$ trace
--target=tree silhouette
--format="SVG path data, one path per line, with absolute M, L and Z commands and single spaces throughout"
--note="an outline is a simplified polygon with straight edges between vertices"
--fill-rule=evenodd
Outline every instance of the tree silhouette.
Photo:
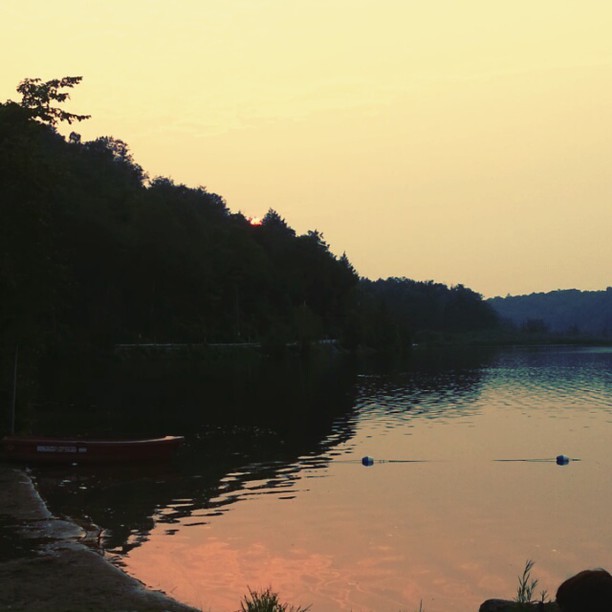
M 403 278 L 372 281 L 361 279 L 346 256 L 335 257 L 321 232 L 312 230 L 298 236 L 278 212 L 270 209 L 259 226 L 250 224 L 242 214 L 232 214 L 221 196 L 158 177 L 148 181 L 142 168 L 134 161 L 126 142 L 106 135 L 84 143 L 75 132 L 66 140 L 55 129 L 56 122 L 85 119 L 53 107 L 69 97 L 59 89 L 79 84 L 80 76 L 44 82 L 28 78 L 18 87 L 25 100 L 0 104 L 0 346 L 30 345 L 40 352 L 66 346 L 110 348 L 114 343 L 194 343 L 256 342 L 275 350 L 295 342 L 304 349 L 318 340 L 336 338 L 352 349 L 363 347 L 387 350 L 409 348 L 412 336 L 422 331 L 442 334 L 478 330 L 495 325 L 496 316 L 478 294 L 461 286 L 450 288 L 434 282 L 422 283 Z
M 61 103 L 70 98 L 69 93 L 58 91 L 63 88 L 71 88 L 81 82 L 82 76 L 72 77 L 67 76 L 60 79 L 54 79 L 44 82 L 39 78 L 27 78 L 20 82 L 16 91 L 22 95 L 20 106 L 28 110 L 31 117 L 53 126 L 60 122 L 67 121 L 70 125 L 75 121 L 82 121 L 91 117 L 89 115 L 80 115 L 68 112 L 56 107 L 51 106 L 53 102 Z

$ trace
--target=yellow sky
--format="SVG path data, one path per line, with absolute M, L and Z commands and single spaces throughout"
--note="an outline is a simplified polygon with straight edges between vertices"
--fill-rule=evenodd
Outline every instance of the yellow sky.
M 258 217 L 274 207 L 298 232 L 319 229 L 337 255 L 345 251 L 361 275 L 372 278 L 398 276 L 466 285 L 488 296 L 546 291 L 560 288 L 603 289 L 612 283 L 612 2 L 605 0 L 179 0 L 1 0 L 0 7 L 0 100 L 19 98 L 14 89 L 22 78 L 82 75 L 84 80 L 73 93 L 69 110 L 94 116 L 76 128 L 87 139 L 108 134 L 127 141 L 137 161 L 152 175 L 164 175 L 192 186 L 201 185 L 226 197 L 230 209 Z

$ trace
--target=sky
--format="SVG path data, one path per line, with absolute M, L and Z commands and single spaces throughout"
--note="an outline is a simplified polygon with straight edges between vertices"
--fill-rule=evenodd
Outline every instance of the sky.
M 274 208 L 298 233 L 319 229 L 335 255 L 345 252 L 361 276 L 374 279 L 395 276 L 468 286 L 486 297 L 563 289 L 601 290 L 612 284 L 612 4 L 609 0 L 134 0 L 1 0 L 0 13 L 0 101 L 20 99 L 14 88 L 26 77 L 84 76 L 64 108 L 93 118 L 63 131 L 77 130 L 85 140 L 109 135 L 127 142 L 136 161 L 152 176 L 165 176 L 189 186 L 202 186 L 223 196 L 230 210 L 257 218 Z

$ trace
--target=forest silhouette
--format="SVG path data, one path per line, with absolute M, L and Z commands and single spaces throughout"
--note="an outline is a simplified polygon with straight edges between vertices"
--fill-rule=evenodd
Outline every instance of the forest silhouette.
M 81 76 L 52 80 L 26 79 L 16 88 L 23 100 L 0 103 L 0 337 L 3 346 L 26 345 L 42 351 L 59 346 L 109 348 L 118 343 L 260 343 L 264 347 L 282 347 L 291 342 L 302 348 L 322 339 L 333 339 L 346 348 L 407 348 L 417 332 L 463 332 L 497 327 L 496 312 L 477 293 L 460 285 L 454 287 L 400 278 L 372 281 L 361 279 L 346 255 L 334 256 L 319 230 L 297 235 L 278 212 L 270 209 L 258 225 L 239 213 L 230 212 L 224 198 L 201 187 L 188 187 L 163 176 L 151 178 L 133 158 L 126 142 L 106 135 L 86 142 L 74 131 L 66 139 L 57 131 L 57 123 L 82 121 L 89 117 L 66 112 L 60 107 Z

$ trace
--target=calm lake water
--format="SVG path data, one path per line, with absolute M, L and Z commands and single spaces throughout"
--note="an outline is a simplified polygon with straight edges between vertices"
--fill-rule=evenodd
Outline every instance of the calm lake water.
M 165 470 L 37 472 L 39 483 L 53 510 L 101 525 L 104 551 L 143 582 L 206 611 L 235 611 L 247 589 L 274 588 L 285 602 L 312 606 L 312 611 L 417 611 L 421 601 L 426 612 L 474 612 L 485 598 L 515 596 L 517 579 L 527 559 L 533 559 L 540 588 L 553 596 L 560 582 L 583 568 L 599 566 L 612 570 L 612 348 L 553 347 L 464 352 L 458 355 L 417 353 L 407 364 L 354 364 L 291 376 L 252 371 L 252 402 L 280 404 L 284 419 L 279 429 L 274 409 L 260 422 L 248 416 L 248 397 L 226 388 L 235 401 L 222 412 L 234 416 L 232 425 L 206 407 L 203 388 L 189 388 L 188 395 L 199 408 L 190 408 L 189 442 L 174 467 Z M 563 453 L 574 459 L 561 467 L 553 459 Z M 363 467 L 361 457 L 373 456 L 375 465 Z M 163 407 L 174 397 L 165 387 Z M 288 395 L 270 388 L 275 379 Z

